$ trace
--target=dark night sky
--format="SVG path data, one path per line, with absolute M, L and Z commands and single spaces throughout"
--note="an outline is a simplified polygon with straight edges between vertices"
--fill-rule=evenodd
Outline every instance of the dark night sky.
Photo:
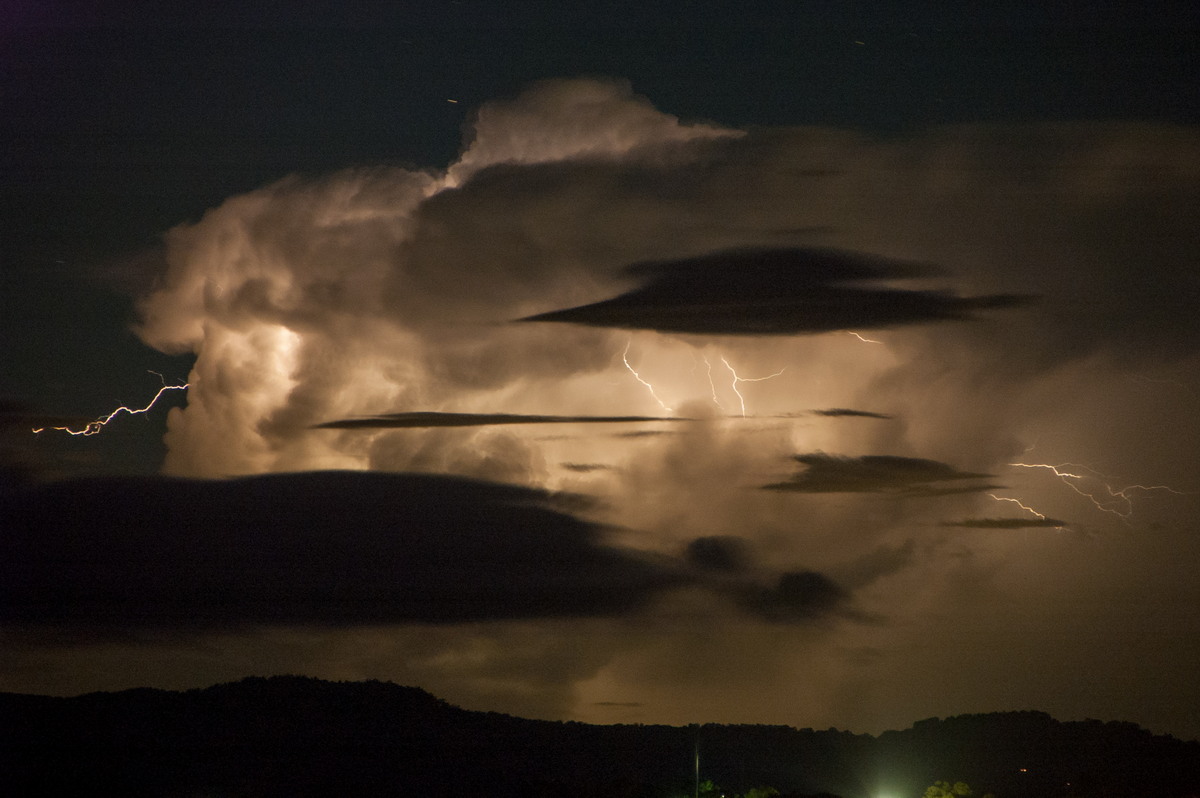
M 0 527 L 4 533 L 1 690 L 65 693 L 136 686 L 190 687 L 248 675 L 293 672 L 414 684 L 467 707 L 598 722 L 765 722 L 879 732 L 926 716 L 1033 707 L 1062 718 L 1124 719 L 1195 739 L 1199 561 L 1200 341 L 1196 256 L 1200 223 L 1200 14 L 1184 3 L 1124 10 L 996 2 L 983 8 L 858 3 L 563 3 L 223 4 L 165 10 L 146 4 L 33 3 L 6 2 L 0 38 Z M 119 417 L 92 437 L 29 429 L 85 422 L 151 399 L 162 383 L 191 383 L 145 414 Z

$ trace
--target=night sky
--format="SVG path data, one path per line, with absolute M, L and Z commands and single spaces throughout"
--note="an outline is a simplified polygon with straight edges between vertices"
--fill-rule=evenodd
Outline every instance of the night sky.
M 278 672 L 416 685 L 465 708 L 601 723 L 766 723 L 875 733 L 931 716 L 1033 708 L 1063 719 L 1128 720 L 1188 739 L 1199 738 L 1200 568 L 1200 22 L 1186 4 L 1117 12 L 999 2 L 979 12 L 849 3 L 463 3 L 269 4 L 162 10 L 146 4 L 5 3 L 0 66 L 0 690 L 67 695 L 140 686 L 183 688 Z

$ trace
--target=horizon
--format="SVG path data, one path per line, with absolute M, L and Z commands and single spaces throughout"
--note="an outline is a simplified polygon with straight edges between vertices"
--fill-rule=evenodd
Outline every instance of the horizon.
M 1011 709 L 966 713 L 947 716 L 937 716 L 915 719 L 906 727 L 885 729 L 879 732 L 861 731 L 833 726 L 824 729 L 780 724 L 697 722 L 681 724 L 629 723 L 618 722 L 596 723 L 563 719 L 528 717 L 486 709 L 475 709 L 454 704 L 418 686 L 400 684 L 384 679 L 334 680 L 300 674 L 281 674 L 264 675 L 248 675 L 235 680 L 194 687 L 172 688 L 139 686 L 65 695 L 55 695 L 0 691 L 0 695 L 15 695 L 39 698 L 57 698 L 68 699 L 146 691 L 180 694 L 194 693 L 260 681 L 285 680 L 307 681 L 342 686 L 379 684 L 404 690 L 416 691 L 451 709 L 478 714 L 497 714 L 520 720 L 539 721 L 553 724 L 570 723 L 599 726 L 659 726 L 675 729 L 686 729 L 692 727 L 731 727 L 746 726 L 781 727 L 801 732 L 848 734 L 876 738 L 886 734 L 911 731 L 918 725 L 932 721 L 939 722 L 961 719 L 1009 715 L 1032 715 L 1044 717 L 1057 724 L 1082 724 L 1095 723 L 1118 726 L 1131 725 L 1156 737 L 1170 738 L 1186 743 L 1200 741 L 1157 732 L 1128 720 L 1092 718 L 1063 719 L 1038 709 Z

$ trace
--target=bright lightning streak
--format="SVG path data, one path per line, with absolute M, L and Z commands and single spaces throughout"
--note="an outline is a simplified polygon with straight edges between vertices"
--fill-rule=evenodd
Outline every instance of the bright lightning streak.
M 627 343 L 622 358 L 625 366 L 635 378 L 647 388 L 650 394 L 665 412 L 673 412 L 673 408 L 670 407 L 659 397 L 650 383 L 641 377 L 639 373 L 632 367 L 627 358 L 631 343 L 631 338 Z
M 1136 491 L 1150 492 L 1157 491 L 1164 491 L 1180 495 L 1188 495 L 1183 492 L 1164 485 L 1153 486 L 1133 485 L 1117 488 L 1108 482 L 1108 478 L 1089 467 L 1071 463 L 1056 465 L 1040 463 L 1008 463 L 1012 467 L 1049 470 L 1075 492 L 1091 501 L 1097 509 L 1128 520 L 1133 511 L 1132 494 Z M 1090 492 L 1081 487 L 1089 480 L 1100 484 L 1102 491 Z M 1081 469 L 1087 473 L 1072 473 Z M 1062 470 L 1070 467 L 1072 471 Z
M 845 331 L 850 335 L 854 336 L 859 340 L 865 343 L 878 344 L 882 344 L 883 342 L 878 340 L 865 338 L 860 334 L 856 332 L 850 331 Z
M 785 369 L 781 369 L 776 373 L 762 377 L 754 378 L 744 378 L 740 377 L 723 355 L 720 359 L 733 376 L 733 380 L 731 384 L 732 389 L 737 396 L 739 400 L 742 418 L 746 418 L 745 401 L 737 386 L 739 382 L 756 382 L 768 380 L 781 375 Z
M 712 374 L 712 364 L 705 356 L 703 359 L 706 365 L 707 371 L 707 375 L 710 387 L 712 401 L 719 409 L 724 410 L 723 406 L 718 398 L 715 385 Z
M 1017 504 L 1022 509 L 1032 514 L 1042 520 L 1047 519 L 1045 515 L 1024 504 L 1017 499 L 997 496 L 989 492 L 988 496 L 999 502 L 1009 502 Z
M 119 407 L 107 415 L 90 422 L 78 429 L 74 429 L 64 426 L 33 428 L 32 433 L 37 434 L 49 429 L 65 432 L 73 436 L 88 436 L 97 434 L 115 417 L 121 413 L 126 413 L 131 415 L 142 414 L 150 410 L 167 391 L 178 390 L 186 390 L 190 385 L 186 383 L 181 385 L 163 385 L 152 400 L 142 408 L 131 408 L 124 406 Z

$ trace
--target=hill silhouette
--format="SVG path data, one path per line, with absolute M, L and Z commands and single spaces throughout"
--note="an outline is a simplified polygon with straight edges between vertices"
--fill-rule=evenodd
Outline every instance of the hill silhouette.
M 699 749 L 701 774 L 732 794 L 768 784 L 789 795 L 920 797 L 925 787 L 939 779 L 961 780 L 1001 798 L 1070 796 L 1179 798 L 1200 795 L 1200 743 L 1155 735 L 1131 723 L 1059 722 L 1042 712 L 1010 712 L 924 720 L 909 729 L 876 736 L 757 725 L 659 726 L 537 721 L 457 708 L 419 689 L 377 681 L 341 683 L 291 676 L 252 679 L 184 692 L 143 689 L 66 698 L 0 693 L 0 795 L 59 796 L 106 792 L 127 796 L 624 796 L 651 797 L 693 794 L 695 750 Z

